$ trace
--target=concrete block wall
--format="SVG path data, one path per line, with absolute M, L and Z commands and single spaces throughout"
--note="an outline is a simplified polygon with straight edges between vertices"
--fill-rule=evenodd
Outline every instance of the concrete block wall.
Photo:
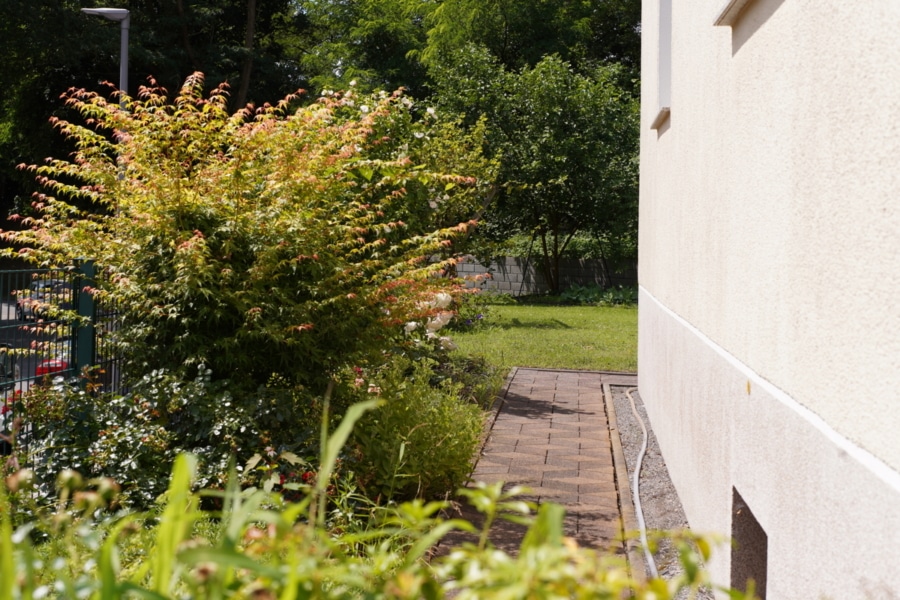
M 507 257 L 494 262 L 486 267 L 470 256 L 466 256 L 457 265 L 457 274 L 467 280 L 467 286 L 511 294 L 515 296 L 542 293 L 548 291 L 546 280 L 534 260 L 529 261 L 519 258 Z M 606 277 L 600 260 L 595 259 L 563 260 L 560 271 L 561 285 L 563 290 L 574 284 L 583 285 L 598 285 L 604 287 L 612 285 L 636 285 L 637 280 L 636 270 L 630 269 L 624 273 L 614 273 L 610 279 Z

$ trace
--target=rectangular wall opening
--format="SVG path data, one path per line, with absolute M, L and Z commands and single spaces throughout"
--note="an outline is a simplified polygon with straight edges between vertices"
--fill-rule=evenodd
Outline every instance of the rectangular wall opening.
M 765 531 L 760 525 L 747 504 L 735 488 L 733 488 L 731 570 L 731 587 L 745 592 L 748 588 L 747 583 L 751 579 L 755 584 L 755 593 L 761 600 L 766 600 L 767 550 L 767 535 Z

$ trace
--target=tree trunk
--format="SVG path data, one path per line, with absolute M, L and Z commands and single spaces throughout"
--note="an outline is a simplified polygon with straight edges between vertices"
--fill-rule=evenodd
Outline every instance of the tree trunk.
M 235 99 L 235 107 L 239 109 L 244 107 L 247 103 L 251 74 L 253 63 L 253 44 L 255 35 L 256 13 L 256 0 L 247 0 L 247 19 L 244 48 L 245 52 L 245 57 L 242 66 L 239 87 L 237 95 Z
M 197 63 L 196 58 L 191 45 L 188 30 L 185 14 L 183 0 L 177 0 L 176 5 L 180 23 L 180 29 L 183 47 L 187 55 L 191 65 L 192 71 L 196 72 L 202 70 L 200 65 Z
M 541 240 L 543 255 L 543 271 L 548 287 L 548 291 L 555 294 L 559 292 L 559 264 L 558 257 L 555 251 L 557 249 L 548 246 L 547 231 L 541 230 L 539 233 Z M 555 235 L 551 241 L 557 246 Z M 553 236 L 552 231 L 549 235 Z

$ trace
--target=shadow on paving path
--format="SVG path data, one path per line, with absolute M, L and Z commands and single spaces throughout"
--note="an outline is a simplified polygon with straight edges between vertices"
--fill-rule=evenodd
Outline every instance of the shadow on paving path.
M 607 407 L 611 405 L 611 386 L 636 387 L 637 378 L 635 374 L 517 368 L 510 374 L 482 452 L 470 480 L 488 483 L 503 481 L 505 490 L 517 485 L 527 487 L 528 491 L 521 499 L 537 503 L 554 502 L 566 507 L 565 534 L 583 546 L 627 554 L 635 570 L 642 572 L 644 567 L 633 542 L 623 543 L 624 532 L 634 530 L 634 520 L 626 469 L 615 451 L 618 435 L 611 436 Z M 518 550 L 526 527 L 498 519 L 491 529 L 490 538 L 495 547 L 513 554 Z M 458 514 L 477 525 L 481 522 L 479 513 L 466 505 Z M 444 543 L 455 544 L 466 539 L 466 534 L 458 532 L 447 537 Z

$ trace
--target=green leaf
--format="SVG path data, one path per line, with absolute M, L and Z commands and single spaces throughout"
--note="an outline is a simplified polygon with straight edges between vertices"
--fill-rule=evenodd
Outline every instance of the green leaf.
M 545 503 L 540 506 L 535 520 L 525 535 L 520 548 L 521 553 L 531 549 L 536 549 L 543 546 L 557 547 L 561 545 L 563 536 L 563 521 L 565 514 L 565 508 L 561 505 L 554 503 Z
M 5 482 L 0 482 L 0 600 L 13 600 L 14 588 L 17 575 L 14 564 L 14 550 L 12 538 L 11 507 L 6 494 Z
M 121 519 L 107 534 L 106 539 L 102 545 L 98 559 L 98 568 L 100 579 L 100 600 L 117 600 L 122 597 L 122 590 L 118 581 L 120 568 L 118 548 L 117 543 L 123 530 L 141 516 L 137 514 L 130 514 Z
M 307 463 L 294 453 L 287 451 L 283 451 L 280 456 L 291 464 L 296 465 L 303 465 Z
M 168 594 L 172 585 L 175 566 L 174 562 L 179 545 L 189 537 L 191 526 L 196 516 L 192 509 L 192 500 L 190 490 L 197 463 L 196 457 L 189 454 L 181 454 L 176 458 L 169 488 L 166 497 L 166 504 L 157 529 L 156 544 L 151 556 L 153 587 L 153 591 L 164 596 Z
M 258 465 L 262 459 L 262 454 L 256 453 L 249 459 L 245 465 L 245 470 L 250 471 Z
M 328 486 L 339 454 L 346 442 L 356 422 L 368 411 L 373 410 L 384 403 L 380 400 L 369 400 L 354 404 L 348 409 L 334 433 L 329 436 L 327 440 L 324 453 L 320 460 L 320 467 L 316 483 L 316 491 L 322 492 Z
M 212 562 L 223 568 L 245 569 L 257 575 L 279 580 L 283 577 L 282 571 L 254 560 L 237 550 L 218 548 L 194 548 L 177 553 L 178 559 L 187 566 L 191 566 L 206 562 Z

